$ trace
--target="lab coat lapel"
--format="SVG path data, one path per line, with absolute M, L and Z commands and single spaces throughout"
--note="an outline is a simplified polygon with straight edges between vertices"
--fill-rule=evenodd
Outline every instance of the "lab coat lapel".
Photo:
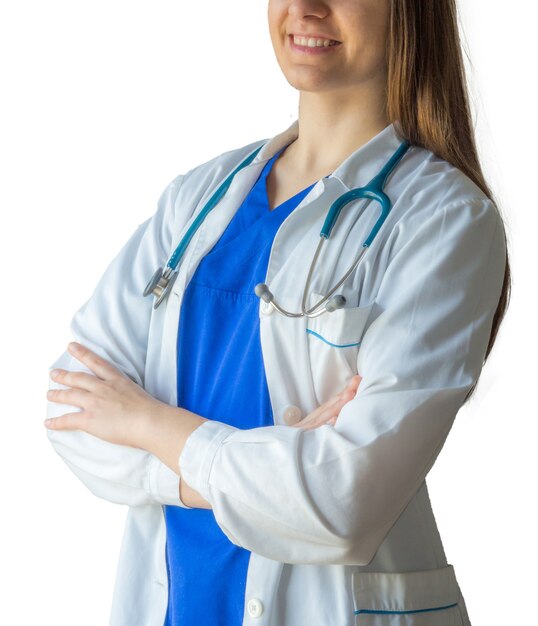
M 261 149 L 251 164 L 239 171 L 235 176 L 227 192 L 217 206 L 208 215 L 194 237 L 179 272 L 176 291 L 182 293 L 188 284 L 197 268 L 200 261 L 211 249 L 219 239 L 257 180 L 265 165 L 280 149 L 289 144 L 297 137 L 298 127 L 297 119 L 284 131 L 265 142 Z M 218 186 L 217 184 L 199 203 L 200 210 L 207 202 Z M 222 181 L 230 173 L 223 170 Z
M 326 178 L 319 181 L 310 192 L 281 225 L 275 236 L 271 250 L 265 281 L 279 303 L 287 309 L 294 311 L 300 310 L 303 290 L 310 266 L 320 239 L 319 234 L 330 205 L 348 189 L 337 179 Z M 318 264 L 310 289 L 319 292 L 325 284 L 328 272 L 322 272 L 323 267 Z
M 260 174 L 266 160 L 258 160 L 237 173 L 226 194 L 215 208 L 207 216 L 193 237 L 178 270 L 178 274 L 165 305 L 154 311 L 155 327 L 162 324 L 162 340 L 160 353 L 153 356 L 158 366 L 153 371 L 159 371 L 158 377 L 152 380 L 155 395 L 171 405 L 177 405 L 177 338 L 182 300 L 185 290 L 201 260 L 217 242 Z M 205 199 L 200 202 L 197 210 L 179 234 L 172 247 L 175 248 L 199 211 L 203 208 L 207 200 Z

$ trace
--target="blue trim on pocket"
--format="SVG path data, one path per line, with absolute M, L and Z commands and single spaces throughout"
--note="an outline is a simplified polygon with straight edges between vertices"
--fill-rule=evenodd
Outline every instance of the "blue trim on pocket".
M 440 607 L 434 607 L 425 609 L 402 611 L 393 611 L 373 610 L 363 609 L 355 610 L 354 613 L 357 614 L 408 614 L 426 612 L 442 610 L 451 608 L 455 607 L 459 603 L 455 603 Z
M 335 344 L 331 342 L 330 342 L 320 335 L 314 331 L 310 329 L 306 329 L 306 332 L 315 336 L 320 339 L 327 344 L 333 347 L 340 348 L 344 348 L 349 347 L 356 346 L 360 345 L 361 342 L 345 344 Z

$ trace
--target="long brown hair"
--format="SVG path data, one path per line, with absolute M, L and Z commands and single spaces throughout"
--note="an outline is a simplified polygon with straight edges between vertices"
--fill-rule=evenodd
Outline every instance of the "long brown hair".
M 390 121 L 397 121 L 401 135 L 413 145 L 424 147 L 461 170 L 489 197 L 498 209 L 498 205 L 481 169 L 475 141 L 459 32 L 456 0 L 390 0 L 389 26 L 387 52 L 387 115 Z M 499 328 L 508 307 L 511 290 L 511 273 L 507 249 L 505 272 L 501 295 L 494 316 L 489 340 L 484 359 L 485 364 L 495 342 Z M 470 397 L 476 386 L 476 382 L 467 395 L 466 400 Z

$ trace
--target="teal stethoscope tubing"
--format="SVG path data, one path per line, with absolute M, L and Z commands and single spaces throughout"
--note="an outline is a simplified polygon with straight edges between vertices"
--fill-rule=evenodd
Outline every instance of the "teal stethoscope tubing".
M 270 303 L 280 312 L 287 316 L 298 317 L 303 315 L 316 316 L 343 306 L 345 299 L 341 296 L 337 296 L 323 309 L 317 313 L 311 313 L 325 302 L 351 273 L 355 268 L 366 249 L 370 246 L 389 214 L 392 207 L 390 199 L 383 191 L 387 178 L 399 162 L 410 146 L 409 142 L 403 141 L 382 169 L 366 186 L 350 190 L 335 200 L 330 207 L 320 233 L 320 242 L 312 262 L 303 294 L 302 313 L 290 313 L 278 305 L 266 285 L 262 283 L 256 287 L 256 294 L 265 301 Z M 317 259 L 323 242 L 329 238 L 336 222 L 344 206 L 361 197 L 376 201 L 381 205 L 381 213 L 362 246 L 361 252 L 350 269 L 325 297 L 309 310 L 305 308 L 306 296 Z M 261 145 L 234 169 L 218 188 L 194 220 L 171 256 L 164 271 L 160 268 L 156 271 L 143 292 L 145 297 L 152 292 L 156 297 L 153 308 L 157 308 L 169 292 L 178 272 L 177 268 L 192 238 L 208 215 L 220 201 L 230 186 L 236 174 L 251 163 L 264 145 Z

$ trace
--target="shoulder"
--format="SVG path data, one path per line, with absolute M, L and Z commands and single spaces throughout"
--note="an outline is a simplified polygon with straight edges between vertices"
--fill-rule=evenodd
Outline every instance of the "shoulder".
M 379 266 L 385 268 L 403 266 L 423 267 L 425 272 L 437 263 L 443 263 L 448 275 L 457 264 L 456 258 L 463 260 L 470 267 L 482 264 L 483 274 L 495 275 L 495 280 L 502 280 L 506 258 L 508 253 L 505 226 L 497 206 L 463 171 L 429 151 L 412 145 L 407 156 L 394 171 L 387 184 L 385 191 L 392 201 L 392 208 L 385 233 L 377 243 L 376 253 L 383 262 Z
M 428 308 L 427 302 L 446 317 L 446 307 L 455 305 L 473 307 L 472 315 L 476 315 L 480 301 L 489 313 L 495 310 L 501 293 L 505 272 L 507 250 L 504 226 L 496 204 L 461 170 L 427 150 L 414 147 L 398 175 L 396 169 L 392 189 L 389 181 L 387 192 L 393 201 L 392 228 L 387 228 L 385 240 L 381 241 L 377 251 L 383 262 L 379 264 L 381 288 L 375 297 L 387 307 L 390 301 L 399 310 L 399 301 L 412 296 L 414 288 L 418 299 L 411 309 L 414 316 L 433 314 L 433 308 Z
M 266 139 L 262 139 L 237 148 L 235 148 L 215 156 L 209 160 L 194 167 L 189 171 L 174 178 L 162 194 L 182 198 L 188 195 L 191 200 L 197 201 L 205 192 L 212 191 L 250 154 L 265 143 Z
M 196 166 L 184 173 L 178 174 L 169 182 L 160 195 L 158 201 L 157 215 L 161 216 L 164 226 L 169 229 L 170 233 L 178 232 L 194 214 L 197 207 L 213 193 L 221 182 L 251 153 L 266 142 L 266 138 L 222 153 Z
M 490 198 L 482 190 L 470 177 L 457 167 L 428 150 L 418 146 L 411 146 L 408 157 L 402 164 L 401 180 L 399 186 L 405 189 L 405 194 L 416 213 L 421 207 L 425 211 L 434 212 L 437 208 L 469 202 L 491 202 Z
M 398 231 L 405 231 L 408 235 L 424 228 L 425 225 L 435 225 L 439 231 L 449 229 L 453 232 L 473 230 L 479 238 L 480 232 L 503 229 L 503 222 L 496 204 L 470 177 L 457 167 L 428 150 L 418 146 L 411 146 L 407 160 L 402 161 L 400 173 L 395 176 L 393 206 L 395 213 L 395 225 Z

